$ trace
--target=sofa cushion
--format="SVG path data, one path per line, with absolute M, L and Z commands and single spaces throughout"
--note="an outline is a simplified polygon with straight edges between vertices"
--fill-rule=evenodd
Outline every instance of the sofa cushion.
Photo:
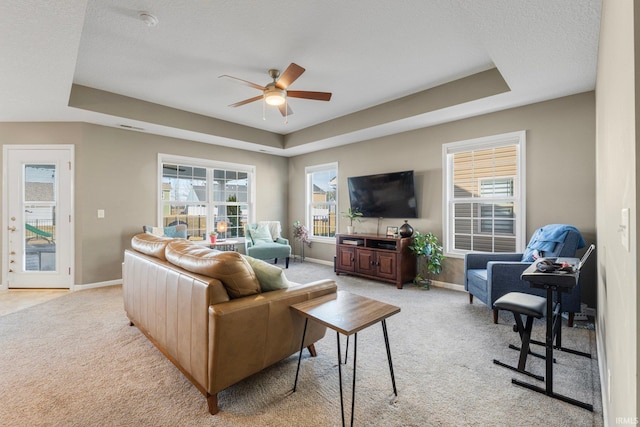
M 143 233 L 136 235 L 132 238 L 131 243 L 133 249 L 144 254 L 166 261 L 165 250 L 167 246 L 172 240 L 171 238 L 158 236 L 147 233 Z
M 208 276 L 221 281 L 232 299 L 260 293 L 261 291 L 260 285 L 255 273 L 247 261 L 238 252 L 212 250 L 184 239 L 172 239 L 167 246 L 165 253 L 167 261 L 173 264 L 191 272 Z
M 291 286 L 282 269 L 278 267 L 261 260 L 245 255 L 244 257 L 251 266 L 257 276 L 262 292 L 266 292 L 281 289 L 287 288 Z
M 250 232 L 251 238 L 254 244 L 257 245 L 265 243 L 273 243 L 273 239 L 270 232 L 268 225 L 264 224 L 260 224 L 256 229 L 251 229 Z

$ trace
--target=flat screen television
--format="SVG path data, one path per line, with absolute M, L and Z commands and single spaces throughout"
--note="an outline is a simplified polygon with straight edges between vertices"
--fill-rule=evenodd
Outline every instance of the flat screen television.
M 348 185 L 351 210 L 362 211 L 363 217 L 378 218 L 417 218 L 417 205 L 415 195 L 413 170 L 354 177 L 348 177 Z

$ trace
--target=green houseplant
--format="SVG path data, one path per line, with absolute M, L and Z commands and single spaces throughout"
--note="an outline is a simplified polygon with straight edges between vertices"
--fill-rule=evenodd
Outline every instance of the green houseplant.
M 216 241 L 218 233 L 215 231 L 211 231 L 209 234 L 211 242 L 212 243 L 216 243 Z
M 417 256 L 418 266 L 418 273 L 414 280 L 415 285 L 425 289 L 429 289 L 432 280 L 432 276 L 437 275 L 442 271 L 442 260 L 444 259 L 443 248 L 439 243 L 438 238 L 432 233 L 423 234 L 416 231 L 413 237 L 413 244 L 408 248 Z M 425 265 L 426 271 L 426 275 L 421 274 L 420 266 Z
M 354 222 L 360 222 L 360 219 L 363 215 L 363 213 L 359 211 L 359 208 L 354 209 L 348 208 L 347 212 L 343 212 L 341 213 L 343 217 L 347 218 L 350 220 L 350 224 L 347 228 L 347 234 L 353 234 L 354 230 L 353 228 L 354 224 Z

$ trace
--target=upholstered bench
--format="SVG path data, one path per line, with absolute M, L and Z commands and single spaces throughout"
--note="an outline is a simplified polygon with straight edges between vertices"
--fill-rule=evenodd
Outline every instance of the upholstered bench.
M 530 351 L 531 334 L 534 318 L 537 319 L 544 317 L 546 309 L 546 300 L 544 297 L 518 292 L 510 292 L 497 299 L 494 304 L 497 309 L 511 311 L 514 316 L 516 324 L 514 328 L 519 334 L 521 339 L 521 343 L 519 361 L 517 367 L 510 366 L 495 359 L 492 361 L 498 365 L 514 370 L 543 381 L 544 377 L 525 371 L 527 356 L 531 354 L 538 357 L 545 357 Z M 526 325 L 522 320 L 522 315 L 526 316 Z M 509 347 L 515 349 L 519 349 L 511 344 Z

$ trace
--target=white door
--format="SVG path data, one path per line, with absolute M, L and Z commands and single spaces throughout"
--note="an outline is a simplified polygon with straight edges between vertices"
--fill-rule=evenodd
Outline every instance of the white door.
M 67 145 L 4 145 L 3 150 L 4 159 L 3 194 L 3 288 L 73 288 L 73 228 L 72 224 L 73 182 L 73 146 Z

